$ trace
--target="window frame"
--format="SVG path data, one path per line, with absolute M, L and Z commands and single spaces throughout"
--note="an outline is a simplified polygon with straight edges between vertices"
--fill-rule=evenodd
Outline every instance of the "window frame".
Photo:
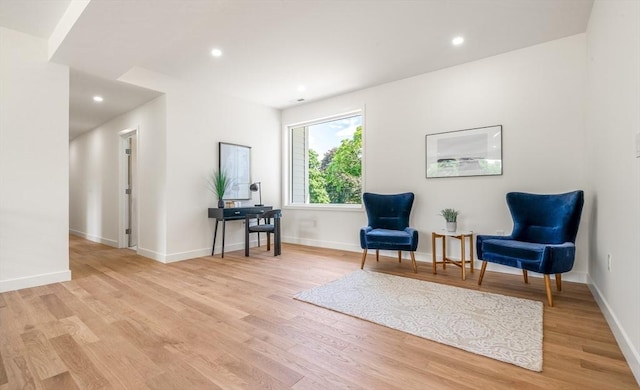
M 284 170 L 283 191 L 283 208 L 295 210 L 329 210 L 352 211 L 362 211 L 363 207 L 362 203 L 357 204 L 337 203 L 322 204 L 318 203 L 292 203 L 292 195 L 291 191 L 292 187 L 292 139 L 293 135 L 292 129 L 302 127 L 306 127 L 356 116 L 361 116 L 362 120 L 362 143 L 361 176 L 361 192 L 365 193 L 365 183 L 366 135 L 365 112 L 364 108 L 361 108 L 337 114 L 322 117 L 311 120 L 292 123 L 283 126 L 284 135 L 283 140 L 285 140 L 284 149 L 285 151 L 283 165 Z M 305 140 L 305 150 L 308 155 L 308 140 Z

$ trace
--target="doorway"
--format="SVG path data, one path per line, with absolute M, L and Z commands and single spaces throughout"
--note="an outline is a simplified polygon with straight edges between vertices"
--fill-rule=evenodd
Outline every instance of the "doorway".
M 138 133 L 137 129 L 122 130 L 119 134 L 121 138 L 120 159 L 121 163 L 120 176 L 121 189 L 120 196 L 120 215 L 121 215 L 119 247 L 137 250 L 138 240 L 138 194 L 137 187 L 138 171 L 137 166 L 138 144 Z

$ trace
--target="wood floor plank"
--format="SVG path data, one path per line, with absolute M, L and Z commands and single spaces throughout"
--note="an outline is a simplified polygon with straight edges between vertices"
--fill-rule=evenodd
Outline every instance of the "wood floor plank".
M 227 252 L 224 259 L 215 255 L 165 265 L 139 256 L 129 249 L 118 249 L 70 236 L 70 264 L 73 281 L 0 294 L 0 390 L 33 389 L 299 389 L 499 389 L 638 389 L 638 385 L 587 285 L 565 282 L 561 293 L 554 293 L 554 307 L 544 306 L 544 371 L 538 373 L 292 299 L 294 293 L 330 282 L 360 268 L 360 254 L 288 244 L 277 258 L 257 247 L 247 259 L 243 251 Z M 434 276 L 429 263 L 418 262 L 418 274 L 395 258 L 382 256 L 379 263 L 372 258 L 364 265 L 368 270 L 421 280 L 546 302 L 543 279 L 530 277 L 530 284 L 523 284 L 521 276 L 487 272 L 482 286 L 477 286 L 477 271 L 462 282 L 458 269 L 441 270 Z
M 4 385 L 4 384 L 8 383 L 8 378 L 7 374 L 3 360 L 1 350 L 0 353 L 0 385 Z
M 231 390 L 240 389 L 246 389 L 250 387 L 247 382 L 227 369 L 221 364 L 216 361 L 218 357 L 214 358 L 208 355 L 198 355 L 188 359 L 187 363 L 199 372 L 215 385 L 223 389 Z
M 164 373 L 156 377 L 150 378 L 147 382 L 150 388 L 159 390 L 192 389 L 209 389 L 213 390 L 222 389 L 222 388 L 214 384 L 196 370 L 184 362 L 177 362 L 176 364 Z
M 37 375 L 41 380 L 53 376 L 60 374 L 67 371 L 67 367 L 62 362 L 45 336 L 40 330 L 33 330 L 26 333 L 20 334 L 26 349 L 29 360 Z
M 249 347 L 263 354 L 268 356 L 293 370 L 306 374 L 300 381 L 296 382 L 292 388 L 299 388 L 308 382 L 302 380 L 311 378 L 314 385 L 320 384 L 324 384 L 325 388 L 354 389 L 361 389 L 357 384 L 348 381 L 322 368 L 310 361 L 301 358 L 291 353 L 286 349 L 279 348 L 277 344 L 271 344 L 272 339 L 266 340 L 254 338 L 244 343 Z
M 102 389 L 111 388 L 109 383 L 102 374 L 98 371 L 93 363 L 88 357 L 84 351 L 75 341 L 70 335 L 62 335 L 50 340 L 57 353 L 69 369 L 72 375 L 82 389 Z
M 55 294 L 48 294 L 40 296 L 48 310 L 58 319 L 69 317 L 73 315 L 73 312 L 66 306 L 64 302 L 59 299 Z
M 42 388 L 40 382 L 36 380 L 33 375 L 31 370 L 29 369 L 27 361 L 24 356 L 17 356 L 12 359 L 17 373 L 16 378 L 19 378 L 19 388 L 26 389 L 35 389 Z
M 217 360 L 225 369 L 237 376 L 247 383 L 249 389 L 269 389 L 274 390 L 289 389 L 289 387 L 253 365 L 251 361 L 244 361 L 228 354 L 220 357 Z
M 64 330 L 75 339 L 77 343 L 82 344 L 86 344 L 95 342 L 99 340 L 99 339 L 83 321 L 77 316 L 74 315 L 60 320 L 60 322 Z
M 14 291 L 14 292 L 3 293 L 7 306 L 0 310 L 0 354 L 2 358 L 4 370 L 8 382 L 0 386 L 0 388 L 12 389 L 21 388 L 41 388 L 39 381 L 32 373 L 36 370 L 29 367 L 28 359 L 29 355 L 20 336 L 24 331 L 29 331 L 34 330 L 33 321 L 23 304 L 20 294 Z
M 98 341 L 87 345 L 84 349 L 97 368 L 114 388 L 137 390 L 144 390 L 148 389 L 145 379 L 144 369 L 140 370 L 144 366 L 148 366 L 148 363 L 142 361 L 138 358 L 133 358 L 134 355 L 139 357 L 139 354 L 130 354 L 132 349 L 121 343 L 116 343 L 109 341 Z M 162 374 L 162 370 L 157 369 L 146 373 L 150 378 Z
M 66 371 L 55 376 L 48 378 L 43 381 L 43 386 L 45 390 L 80 390 L 77 384 L 69 372 Z

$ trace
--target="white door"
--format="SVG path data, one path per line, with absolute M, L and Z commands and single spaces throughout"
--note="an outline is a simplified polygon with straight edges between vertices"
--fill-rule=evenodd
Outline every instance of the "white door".
M 126 219 L 125 224 L 126 228 L 125 232 L 127 236 L 127 247 L 132 248 L 137 248 L 137 188 L 136 184 L 137 180 L 137 134 L 134 134 L 127 138 L 126 158 L 127 162 L 127 184 L 125 192 L 127 198 L 126 207 Z

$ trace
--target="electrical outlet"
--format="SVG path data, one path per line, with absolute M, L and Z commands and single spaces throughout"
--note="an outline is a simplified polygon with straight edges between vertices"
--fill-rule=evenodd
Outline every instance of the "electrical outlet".
M 607 256 L 607 268 L 610 273 L 612 266 L 612 256 L 613 255 L 609 254 Z

